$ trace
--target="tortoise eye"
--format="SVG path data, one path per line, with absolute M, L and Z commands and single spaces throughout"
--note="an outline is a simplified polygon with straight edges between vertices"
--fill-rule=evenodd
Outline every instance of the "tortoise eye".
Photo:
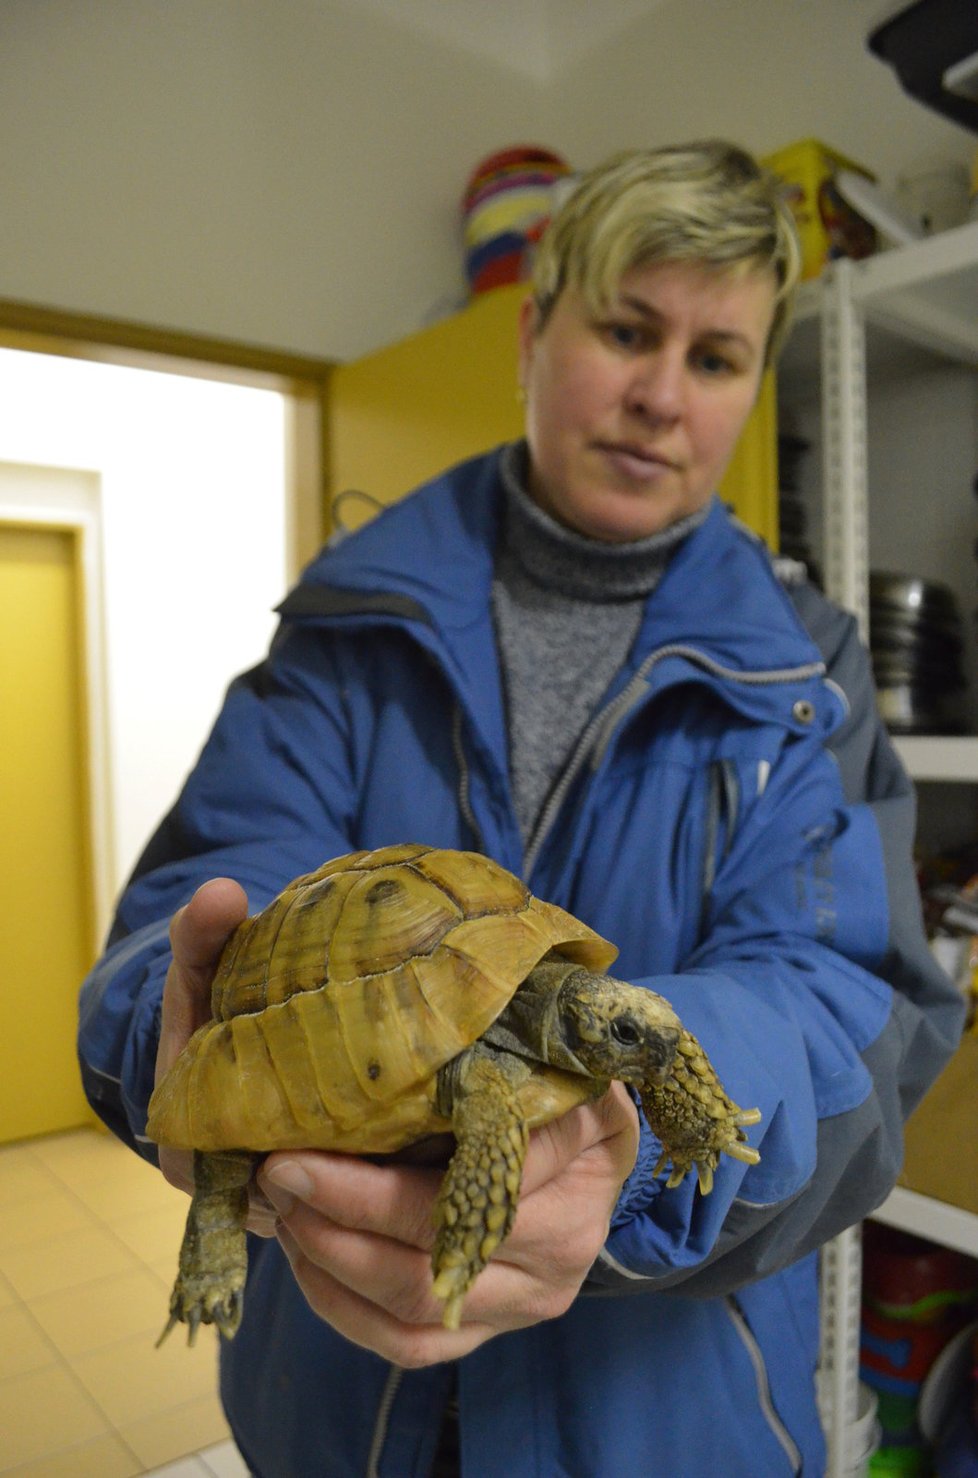
M 611 1034 L 616 1042 L 624 1046 L 637 1046 L 641 1039 L 641 1034 L 633 1019 L 626 1017 L 616 1017 L 611 1024 Z

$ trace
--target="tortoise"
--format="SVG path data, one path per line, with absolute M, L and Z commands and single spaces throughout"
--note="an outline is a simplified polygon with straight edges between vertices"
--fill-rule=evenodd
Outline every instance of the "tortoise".
M 293 881 L 270 905 L 231 933 L 211 985 L 212 1021 L 199 1028 L 156 1088 L 150 1103 L 147 1135 L 159 1144 L 193 1150 L 195 1186 L 163 1339 L 179 1321 L 187 1322 L 191 1344 L 201 1323 L 214 1323 L 223 1337 L 232 1338 L 241 1319 L 246 1266 L 247 1184 L 258 1158 L 274 1149 L 311 1147 L 384 1156 L 446 1132 L 456 1140 L 436 1204 L 433 1285 L 447 1328 L 458 1328 L 464 1295 L 513 1225 L 529 1130 L 604 1092 L 613 1078 L 631 1084 L 663 1149 L 655 1174 L 672 1164 L 667 1186 L 676 1186 L 695 1165 L 702 1194 L 709 1193 L 720 1152 L 756 1164 L 743 1129 L 761 1118 L 757 1110 L 742 1110 L 726 1095 L 701 1047 L 662 997 L 604 974 L 617 955 L 616 947 L 563 909 L 535 898 L 518 878 L 482 854 L 405 843 L 342 856 Z

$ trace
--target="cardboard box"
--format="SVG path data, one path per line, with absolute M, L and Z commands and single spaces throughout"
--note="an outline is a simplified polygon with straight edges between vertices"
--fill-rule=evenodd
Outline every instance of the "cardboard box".
M 954 1057 L 910 1118 L 906 1127 L 905 1162 L 897 1183 L 903 1187 L 978 1215 L 978 1036 L 970 1033 L 964 1036 Z
M 794 215 L 802 250 L 804 279 L 818 276 L 828 261 L 843 256 L 859 258 L 872 254 L 877 248 L 877 232 L 839 193 L 834 183 L 836 174 L 843 169 L 855 171 L 871 181 L 875 178 L 866 168 L 816 140 L 810 139 L 790 144 L 761 162 L 784 180 L 788 200 Z

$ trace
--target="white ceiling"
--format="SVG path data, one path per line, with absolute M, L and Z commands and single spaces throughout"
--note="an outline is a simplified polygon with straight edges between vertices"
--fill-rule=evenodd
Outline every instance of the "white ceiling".
M 548 81 L 598 43 L 672 0 L 358 0 L 359 5 L 368 7 L 419 32 L 432 35 L 541 81 Z

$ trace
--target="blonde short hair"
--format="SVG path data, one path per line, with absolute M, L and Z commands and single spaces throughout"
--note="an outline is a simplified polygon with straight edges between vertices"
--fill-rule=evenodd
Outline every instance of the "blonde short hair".
M 582 176 L 552 220 L 537 249 L 532 279 L 538 329 L 542 329 L 565 286 L 578 290 L 593 311 L 605 312 L 613 305 L 623 276 L 632 268 L 655 262 L 691 261 L 721 271 L 771 271 L 776 284 L 775 313 L 766 348 L 767 363 L 772 362 L 786 337 L 794 292 L 800 276 L 801 259 L 793 218 L 780 181 L 740 148 L 724 141 L 714 140 L 676 146 L 622 152 Z

